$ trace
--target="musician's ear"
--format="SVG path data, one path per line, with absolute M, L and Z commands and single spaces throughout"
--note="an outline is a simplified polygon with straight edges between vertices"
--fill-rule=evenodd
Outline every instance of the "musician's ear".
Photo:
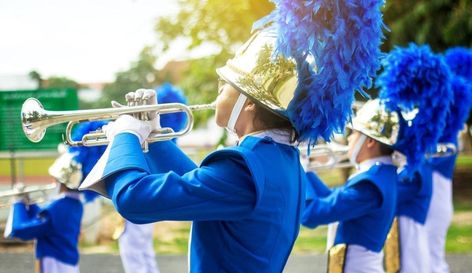
M 255 112 L 256 110 L 256 104 L 252 101 L 249 99 L 247 99 L 244 107 L 244 110 L 250 112 Z

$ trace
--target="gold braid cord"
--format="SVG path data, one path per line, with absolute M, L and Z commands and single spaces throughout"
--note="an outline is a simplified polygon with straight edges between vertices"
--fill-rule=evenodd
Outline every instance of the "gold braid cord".
M 387 236 L 384 248 L 384 262 L 386 273 L 396 273 L 400 271 L 400 238 L 398 220 L 399 219 L 395 218 L 392 224 L 392 226 Z
M 339 244 L 332 247 L 331 247 L 328 253 L 328 266 L 327 273 L 342 273 L 344 272 L 344 268 L 347 250 L 347 245 L 345 244 Z

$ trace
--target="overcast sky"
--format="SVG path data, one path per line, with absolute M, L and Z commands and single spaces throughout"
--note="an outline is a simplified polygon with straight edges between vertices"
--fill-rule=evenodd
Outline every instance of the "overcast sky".
M 80 82 L 100 82 L 113 80 L 115 73 L 128 68 L 131 61 L 136 60 L 139 53 L 144 45 L 154 43 L 156 38 L 153 30 L 155 19 L 159 16 L 177 13 L 176 0 L 0 0 L 0 74 L 26 74 L 32 70 L 36 70 L 44 77 L 55 75 L 65 76 Z

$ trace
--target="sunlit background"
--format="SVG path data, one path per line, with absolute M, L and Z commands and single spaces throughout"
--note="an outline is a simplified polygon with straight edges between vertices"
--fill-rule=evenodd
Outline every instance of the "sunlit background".
M 77 90 L 77 109 L 108 107 L 111 100 L 123 101 L 124 93 L 140 88 L 155 88 L 165 82 L 169 82 L 181 88 L 192 104 L 211 102 L 216 96 L 217 77 L 214 69 L 222 66 L 237 46 L 248 38 L 253 22 L 267 14 L 274 8 L 267 0 L 88 0 L 0 0 L 0 96 L 3 91 L 67 89 Z M 388 52 L 396 45 L 404 46 L 411 42 L 430 44 L 434 51 L 440 53 L 452 46 L 472 47 L 472 2 L 468 0 L 392 0 L 387 2 L 384 12 L 387 31 L 383 51 Z M 455 217 L 448 236 L 447 247 L 448 253 L 472 253 L 472 163 L 470 129 L 463 133 L 463 151 L 459 158 L 454 185 Z M 46 171 L 54 159 L 55 150 L 45 150 L 47 156 L 6 148 L 0 151 L 0 189 L 7 189 L 15 182 L 42 184 L 50 182 Z M 117 243 L 112 238 L 113 228 L 121 219 L 105 201 L 100 219 L 94 218 L 84 224 L 81 253 L 117 253 Z M 197 162 L 209 151 L 226 141 L 224 132 L 216 128 L 209 112 L 196 114 L 196 131 L 180 142 L 188 146 Z M 164 222 L 156 225 L 155 246 L 158 254 L 185 254 L 187 249 L 189 223 Z M 323 253 L 325 243 L 325 227 L 314 230 L 303 229 L 295 247 L 295 253 Z M 336 170 L 321 173 L 330 185 L 341 184 L 346 173 Z M 14 245 L 26 251 L 32 251 L 31 245 Z M 0 245 L 0 251 L 11 251 L 10 246 Z M 3 226 L 6 212 L 1 212 L 0 222 Z M 0 122 L 0 130 L 5 130 L 6 125 Z M 10 138 L 25 137 L 9 134 Z M 5 111 L 5 105 L 0 105 L 0 110 Z M 14 112 L 15 120 L 20 115 Z M 376 90 L 368 90 L 374 95 Z

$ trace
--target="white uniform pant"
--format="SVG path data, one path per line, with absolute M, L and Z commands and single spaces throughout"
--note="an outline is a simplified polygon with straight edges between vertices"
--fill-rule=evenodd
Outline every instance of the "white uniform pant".
M 430 273 L 430 265 L 428 241 L 425 226 L 408 217 L 401 216 L 398 217 L 399 225 L 400 247 L 401 268 L 400 273 Z
M 383 252 L 378 253 L 371 251 L 367 249 L 362 246 L 356 245 L 348 245 L 345 263 L 344 269 L 344 273 L 384 273 L 383 264 Z
M 79 273 L 79 265 L 72 265 L 66 264 L 54 258 L 50 257 L 43 257 L 40 261 L 40 273 Z
M 433 172 L 433 193 L 431 203 L 426 222 L 426 227 L 428 238 L 430 259 L 431 263 L 431 273 L 449 273 L 449 267 L 446 261 L 445 252 L 445 248 L 447 232 L 452 220 L 453 214 L 452 189 L 452 181 L 437 172 Z
M 147 224 L 139 225 L 126 221 L 125 224 L 125 229 L 119 239 L 119 246 L 120 254 L 125 272 L 128 273 L 159 273 L 159 270 L 156 261 L 153 245 L 153 234 L 154 224 Z

